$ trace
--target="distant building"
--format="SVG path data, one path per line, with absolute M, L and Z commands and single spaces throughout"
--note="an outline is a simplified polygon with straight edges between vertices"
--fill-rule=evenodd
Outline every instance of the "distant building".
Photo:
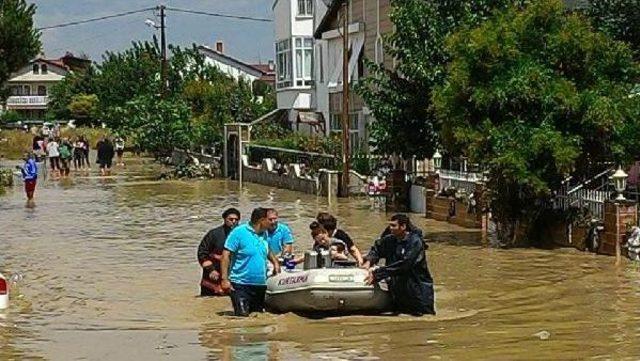
M 75 57 L 71 52 L 62 57 L 57 59 L 47 59 L 43 57 L 39 57 L 35 59 L 18 71 L 12 74 L 10 78 L 7 82 L 7 86 L 9 90 L 9 96 L 6 101 L 6 109 L 16 111 L 22 115 L 27 119 L 44 119 L 49 100 L 48 95 L 52 86 L 63 79 L 69 72 L 78 71 L 85 69 L 91 65 L 91 61 L 86 59 Z
M 236 80 L 242 79 L 248 82 L 253 87 L 253 82 L 258 81 L 263 82 L 273 86 L 275 78 L 275 68 L 273 62 L 269 60 L 268 64 L 250 64 L 224 53 L 224 46 L 223 42 L 219 41 L 215 43 L 215 49 L 204 45 L 198 46 L 198 51 L 205 56 L 205 62 L 216 67 L 222 72 Z

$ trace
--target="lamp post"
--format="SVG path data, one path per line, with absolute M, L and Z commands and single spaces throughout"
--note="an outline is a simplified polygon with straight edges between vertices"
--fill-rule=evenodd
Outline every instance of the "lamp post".
M 437 149 L 433 156 L 434 166 L 435 170 L 437 171 L 441 168 L 442 162 L 442 156 L 438 150 Z
M 627 199 L 624 196 L 624 192 L 626 189 L 627 180 L 628 174 L 624 172 L 620 165 L 618 169 L 611 177 L 612 181 L 613 179 L 615 189 L 618 194 L 615 200 L 618 201 L 623 201 Z

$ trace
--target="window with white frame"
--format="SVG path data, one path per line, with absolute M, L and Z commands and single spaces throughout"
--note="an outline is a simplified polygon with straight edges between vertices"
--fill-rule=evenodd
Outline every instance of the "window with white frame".
M 309 16 L 313 16 L 313 0 L 298 0 L 298 13 L 297 11 L 298 16 L 303 16 L 307 17 Z
M 313 85 L 313 38 L 294 37 L 295 49 L 295 86 L 304 86 Z
M 292 73 L 291 50 L 291 39 L 287 39 L 276 43 L 276 57 L 277 61 L 276 65 L 277 77 L 277 87 L 280 88 L 290 87 L 292 84 Z
M 309 86 L 313 85 L 314 71 L 314 42 L 312 38 L 308 37 L 292 37 L 294 38 L 281 41 L 276 43 L 277 73 L 277 88 L 298 87 Z

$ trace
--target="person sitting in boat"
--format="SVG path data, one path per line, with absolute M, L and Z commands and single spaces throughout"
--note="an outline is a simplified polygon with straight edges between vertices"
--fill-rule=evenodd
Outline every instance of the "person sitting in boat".
M 351 238 L 346 232 L 341 229 L 337 229 L 337 219 L 332 215 L 326 212 L 320 212 L 316 218 L 317 222 L 323 226 L 327 231 L 330 237 L 338 239 L 345 243 L 347 251 L 351 254 L 356 261 L 358 266 L 363 265 L 364 261 L 360 251 Z
M 222 216 L 224 223 L 218 227 L 211 230 L 204 236 L 198 248 L 197 257 L 200 264 L 203 270 L 200 284 L 201 288 L 201 296 L 219 296 L 227 294 L 221 289 L 220 266 L 220 262 L 226 239 L 232 229 L 236 227 L 241 217 L 240 212 L 234 208 L 228 208 L 223 212 Z
M 369 272 L 365 282 L 370 285 L 383 280 L 387 280 L 396 312 L 405 313 L 418 316 L 425 314 L 435 314 L 434 301 L 433 279 L 429 271 L 421 232 L 411 225 L 408 217 L 403 214 L 397 214 L 391 217 L 389 224 L 390 234 L 376 241 L 367 255 L 364 266 L 368 268 Z M 381 267 L 374 267 L 381 258 L 386 258 L 386 265 Z
M 329 232 L 321 225 L 316 220 L 310 224 L 311 234 L 314 241 L 313 250 L 320 254 L 323 251 L 329 251 L 331 255 L 332 260 L 348 260 L 348 254 L 346 251 L 346 244 L 342 241 L 336 238 L 329 237 Z
M 278 258 L 286 254 L 293 254 L 293 247 L 294 239 L 290 228 L 285 224 L 278 221 L 279 218 L 277 210 L 273 209 L 269 209 L 267 217 L 269 224 L 266 235 L 270 251 L 274 253 Z

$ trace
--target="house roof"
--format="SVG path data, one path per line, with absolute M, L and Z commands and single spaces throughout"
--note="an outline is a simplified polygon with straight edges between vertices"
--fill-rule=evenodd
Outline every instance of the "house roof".
M 225 54 L 217 51 L 207 46 L 201 45 L 198 47 L 198 51 L 204 55 L 217 60 L 227 65 L 235 67 L 253 76 L 260 77 L 264 75 L 261 70 L 247 63 L 235 58 Z
M 337 15 L 340 8 L 345 1 L 346 0 L 323 0 L 328 7 L 326 12 L 319 24 L 314 31 L 314 38 L 319 39 L 322 37 L 322 33 L 328 31 L 331 22 Z
M 268 75 L 274 74 L 275 76 L 275 66 L 272 64 L 251 64 L 249 65 L 257 69 L 263 73 L 263 74 Z

